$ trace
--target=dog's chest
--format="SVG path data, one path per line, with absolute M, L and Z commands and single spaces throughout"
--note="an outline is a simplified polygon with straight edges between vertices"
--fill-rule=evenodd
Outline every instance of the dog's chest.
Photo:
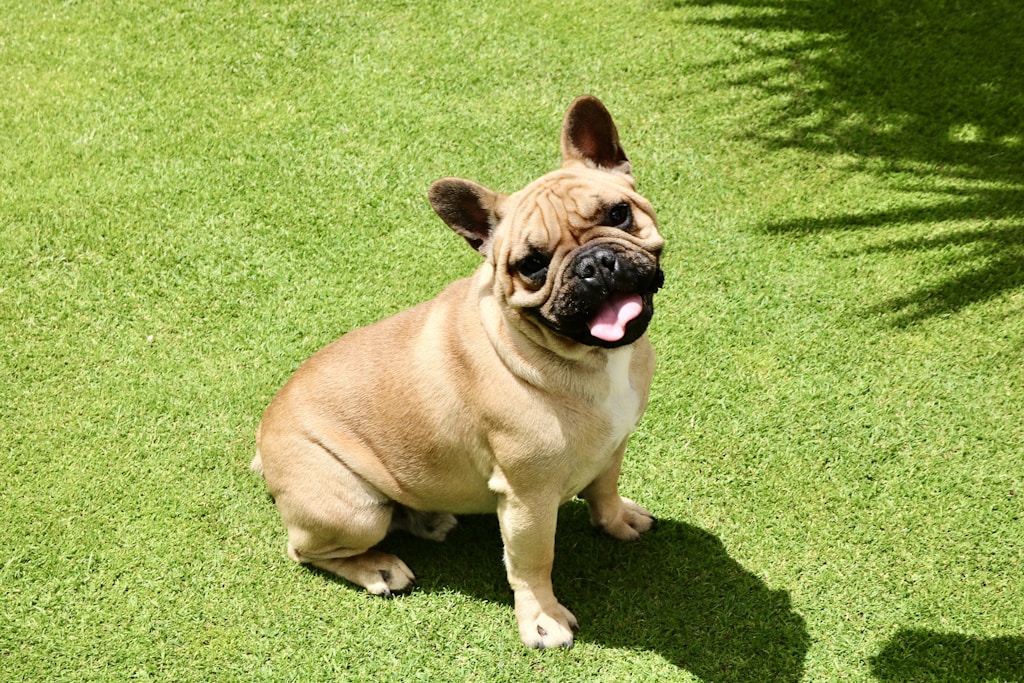
M 640 396 L 630 382 L 630 369 L 634 352 L 631 346 L 613 350 L 609 353 L 607 369 L 609 380 L 609 392 L 602 405 L 609 418 L 610 438 L 613 448 L 622 442 L 634 429 L 640 416 Z

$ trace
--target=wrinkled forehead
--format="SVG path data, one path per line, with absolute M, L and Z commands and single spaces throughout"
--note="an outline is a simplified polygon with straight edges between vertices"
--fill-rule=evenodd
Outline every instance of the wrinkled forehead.
M 610 207 L 623 202 L 627 202 L 653 218 L 653 211 L 649 203 L 635 191 L 632 178 L 626 175 L 580 167 L 572 167 L 551 172 L 534 181 L 510 197 L 512 208 L 509 218 L 516 225 L 538 229 L 560 230 L 564 226 L 581 231 L 591 228 Z

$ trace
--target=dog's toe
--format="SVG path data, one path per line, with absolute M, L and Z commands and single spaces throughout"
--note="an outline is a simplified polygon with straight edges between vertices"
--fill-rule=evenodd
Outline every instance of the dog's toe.
M 394 594 L 408 590 L 415 584 L 415 577 L 410 569 L 406 566 L 404 562 L 395 556 L 387 555 L 387 566 L 381 566 L 367 570 L 367 580 L 363 584 L 368 592 L 383 597 L 390 597 Z
M 568 609 L 556 602 L 546 610 L 542 610 L 534 601 L 527 604 L 517 603 L 517 619 L 521 638 L 524 644 L 535 649 L 563 648 L 568 649 L 572 648 L 574 643 L 574 633 L 580 628 L 577 619 Z

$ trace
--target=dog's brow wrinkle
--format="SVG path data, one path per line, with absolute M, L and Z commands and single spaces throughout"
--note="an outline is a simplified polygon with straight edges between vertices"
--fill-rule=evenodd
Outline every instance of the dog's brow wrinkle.
M 558 226 L 562 224 L 563 214 L 560 210 L 561 204 L 555 194 L 549 187 L 537 195 L 534 210 L 539 216 L 539 229 L 544 231 L 544 242 L 548 244 L 557 240 Z M 532 214 L 529 218 L 535 217 Z

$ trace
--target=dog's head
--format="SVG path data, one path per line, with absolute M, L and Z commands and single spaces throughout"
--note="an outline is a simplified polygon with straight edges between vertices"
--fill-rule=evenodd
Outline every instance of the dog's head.
M 653 314 L 653 294 L 662 286 L 664 276 L 659 264 L 663 243 L 650 202 L 636 192 L 630 164 L 619 141 L 615 125 L 605 106 L 595 97 L 584 96 L 574 100 L 565 117 L 561 140 L 563 168 L 545 175 L 511 195 L 500 194 L 471 181 L 445 177 L 432 185 L 429 195 L 434 210 L 456 232 L 488 259 L 494 270 L 493 293 L 503 307 L 553 333 L 585 345 L 612 348 L 632 343 L 644 334 Z

